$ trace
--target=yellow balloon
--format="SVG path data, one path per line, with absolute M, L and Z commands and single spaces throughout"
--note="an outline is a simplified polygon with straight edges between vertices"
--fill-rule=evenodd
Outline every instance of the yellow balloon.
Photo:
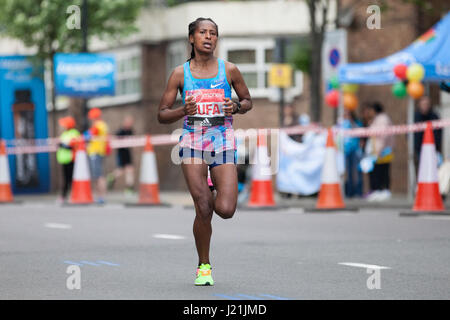
M 344 93 L 356 93 L 359 87 L 359 85 L 357 84 L 353 84 L 347 83 L 342 85 L 342 89 Z
M 425 71 L 422 65 L 417 63 L 413 63 L 408 67 L 406 75 L 407 75 L 408 80 L 413 81 L 420 81 L 423 79 L 425 72 Z

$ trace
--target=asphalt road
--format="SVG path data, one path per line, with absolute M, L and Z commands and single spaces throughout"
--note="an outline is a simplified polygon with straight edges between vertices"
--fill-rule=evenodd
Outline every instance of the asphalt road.
M 27 203 L 20 205 L 0 205 L 0 299 L 255 299 L 450 299 L 450 217 L 398 217 L 398 209 L 364 209 L 358 213 L 304 213 L 298 208 L 270 211 L 238 211 L 233 219 L 223 220 L 216 215 L 213 220 L 212 262 L 215 287 L 197 287 L 193 285 L 197 259 L 192 232 L 193 211 L 182 207 L 160 208 L 126 208 L 118 204 L 101 207 L 60 207 L 56 205 Z M 71 274 L 65 273 L 70 265 L 79 265 L 81 289 L 68 290 L 66 283 Z M 373 289 L 368 288 L 368 278 Z

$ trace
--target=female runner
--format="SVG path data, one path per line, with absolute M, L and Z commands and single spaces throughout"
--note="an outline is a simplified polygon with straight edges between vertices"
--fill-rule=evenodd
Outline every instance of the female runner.
M 218 38 L 218 27 L 214 21 L 208 18 L 199 18 L 189 25 L 189 41 L 192 47 L 191 58 L 183 65 L 177 67 L 170 76 L 159 106 L 158 119 L 160 123 L 172 123 L 184 117 L 182 134 L 180 138 L 180 154 L 182 170 L 191 195 L 193 199 L 196 213 L 193 229 L 197 251 L 199 257 L 195 285 L 213 285 L 209 253 L 212 230 L 211 221 L 214 212 L 224 219 L 231 218 L 235 212 L 238 193 L 234 134 L 232 123 L 234 114 L 244 114 L 252 108 L 252 102 L 248 89 L 238 68 L 233 64 L 215 57 L 214 52 Z M 171 109 L 175 102 L 178 90 L 182 96 L 183 106 Z M 216 193 L 215 198 L 207 183 L 208 168 Z M 231 86 L 240 100 L 234 102 L 231 98 Z

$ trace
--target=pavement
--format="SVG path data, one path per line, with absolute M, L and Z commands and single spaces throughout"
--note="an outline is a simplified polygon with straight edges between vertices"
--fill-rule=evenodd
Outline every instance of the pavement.
M 214 215 L 211 255 L 215 285 L 211 287 L 197 287 L 193 285 L 197 258 L 192 232 L 193 210 L 185 205 L 193 204 L 188 193 L 161 193 L 162 202 L 171 203 L 171 207 L 124 207 L 122 202 L 135 200 L 116 194 L 109 195 L 107 204 L 102 206 L 62 207 L 55 202 L 55 196 L 17 196 L 18 204 L 0 205 L 0 299 L 149 299 L 248 300 L 347 299 L 450 299 L 450 216 L 400 217 L 396 204 L 409 205 L 405 199 L 396 198 L 384 206 L 368 205 L 355 212 L 340 211 L 329 213 L 306 213 L 302 207 L 314 203 L 314 199 L 276 199 L 290 206 L 280 210 L 249 211 L 238 209 L 233 219 L 224 220 Z M 75 272 L 79 277 L 80 289 L 69 289 L 74 278 Z

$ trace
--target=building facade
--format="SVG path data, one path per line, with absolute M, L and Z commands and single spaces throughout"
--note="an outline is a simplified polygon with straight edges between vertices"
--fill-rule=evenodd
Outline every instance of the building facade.
M 268 86 L 267 76 L 269 68 L 275 60 L 275 46 L 277 37 L 289 38 L 293 44 L 298 39 L 307 37 L 310 30 L 308 6 L 304 0 L 280 1 L 206 1 L 188 2 L 171 7 L 159 5 L 165 1 L 158 1 L 145 7 L 137 21 L 138 32 L 119 42 L 112 43 L 93 40 L 89 46 L 90 51 L 114 54 L 117 62 L 116 93 L 115 97 L 102 97 L 89 100 L 89 107 L 101 107 L 112 134 L 118 129 L 125 115 L 132 114 L 136 120 L 134 129 L 136 134 L 169 134 L 182 125 L 181 121 L 168 125 L 158 124 L 157 117 L 159 102 L 168 78 L 174 67 L 185 62 L 189 56 L 190 48 L 188 41 L 188 24 L 199 17 L 210 17 L 219 25 L 219 41 L 216 53 L 218 57 L 235 63 L 239 68 L 249 88 L 254 104 L 254 109 L 246 115 L 236 115 L 235 128 L 279 127 L 279 91 Z M 375 4 L 384 5 L 385 1 L 332 0 L 327 14 L 328 30 L 336 28 L 336 20 L 347 32 L 348 62 L 364 62 L 384 57 L 407 46 L 436 22 L 448 9 L 439 1 L 429 1 L 435 11 L 430 13 L 419 6 L 401 0 L 389 1 L 389 7 L 381 13 L 381 29 L 369 30 L 366 23 L 368 17 L 367 6 Z M 360 102 L 380 100 L 395 124 L 407 123 L 407 109 L 406 100 L 397 100 L 392 96 L 390 86 L 361 86 L 357 94 Z M 161 189 L 187 189 L 180 168 L 170 160 L 172 146 L 159 146 L 155 148 Z M 285 100 L 294 106 L 297 114 L 310 113 L 309 76 L 296 70 L 293 81 L 294 86 L 286 91 Z M 407 189 L 406 136 L 396 136 L 395 158 L 392 168 L 392 192 L 405 194 Z M 81 119 L 79 100 L 58 97 L 57 117 L 70 113 Z M 2 53 L 33 53 L 32 49 L 23 48 L 18 41 L 0 39 Z M 322 104 L 313 108 L 321 108 L 322 125 L 329 126 L 335 123 L 336 111 Z M 442 93 L 433 85 L 427 88 L 436 106 L 450 99 L 441 97 Z M 142 148 L 135 148 L 133 152 L 135 165 L 139 169 Z M 107 158 L 107 171 L 112 171 L 116 163 L 115 156 Z M 52 186 L 58 188 L 59 174 L 53 174 Z M 7 52 L 4 40 L 15 45 L 8 48 L 15 52 Z M 445 109 L 440 113 L 447 115 L 449 109 Z M 177 104 L 182 105 L 178 95 Z M 53 158 L 52 167 L 57 166 Z M 318 22 L 323 19 L 319 13 Z

